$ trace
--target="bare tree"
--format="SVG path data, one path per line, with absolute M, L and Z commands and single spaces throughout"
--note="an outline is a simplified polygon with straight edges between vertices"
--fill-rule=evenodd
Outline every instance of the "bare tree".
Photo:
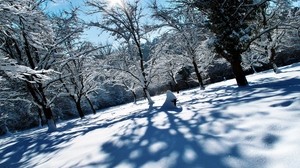
M 98 47 L 94 47 L 91 43 L 87 42 L 80 42 L 80 36 L 83 31 L 84 27 L 83 22 L 78 16 L 78 9 L 80 9 L 76 7 L 68 11 L 64 11 L 57 15 L 52 16 L 52 19 L 55 24 L 55 31 L 58 37 L 65 37 L 61 44 L 59 50 L 63 51 L 64 54 L 61 55 L 59 60 L 56 65 L 56 67 L 60 73 L 58 77 L 59 81 L 55 88 L 59 91 L 59 95 L 67 95 L 71 97 L 75 104 L 80 117 L 83 118 L 84 114 L 82 107 L 82 102 L 85 98 L 87 100 L 93 112 L 96 113 L 92 103 L 88 95 L 99 88 L 98 87 L 101 85 L 94 80 L 98 73 L 93 63 L 94 58 L 92 53 L 99 49 Z
M 292 1 L 290 0 L 282 1 L 278 0 L 270 7 L 266 6 L 262 6 L 259 12 L 260 16 L 261 14 L 261 19 L 257 21 L 257 25 L 258 25 L 264 29 L 275 26 L 277 28 L 267 32 L 263 35 L 256 39 L 251 47 L 255 48 L 255 50 L 268 57 L 270 63 L 275 73 L 279 73 L 280 72 L 275 62 L 276 53 L 281 50 L 287 48 L 291 48 L 294 44 L 287 43 L 287 40 L 283 39 L 293 38 L 292 35 L 289 35 L 291 31 L 299 29 L 299 24 L 297 24 L 297 19 L 299 22 L 299 16 L 297 16 L 297 8 L 292 8 Z
M 87 100 L 94 114 L 96 113 L 92 103 L 89 97 L 89 94 L 98 90 L 101 85 L 95 80 L 97 77 L 99 72 L 97 71 L 96 67 L 93 63 L 94 59 L 91 54 L 91 53 L 99 48 L 92 47 L 90 43 L 84 43 L 76 49 L 72 46 L 72 50 L 69 50 L 64 62 L 60 65 L 60 75 L 59 79 L 61 83 L 62 87 L 62 91 L 71 97 L 71 99 L 75 102 L 76 108 L 78 112 L 80 117 L 83 118 L 84 114 L 82 107 L 82 102 L 85 98 Z
M 94 9 L 90 14 L 96 13 L 100 13 L 102 17 L 100 22 L 92 22 L 88 25 L 97 27 L 103 30 L 108 32 L 118 40 L 126 49 L 126 53 L 122 53 L 122 61 L 124 66 L 120 66 L 114 69 L 119 71 L 126 72 L 133 79 L 137 81 L 136 83 L 142 88 L 145 95 L 150 105 L 154 103 L 151 98 L 148 89 L 150 82 L 151 74 L 147 73 L 147 69 L 146 62 L 148 61 L 143 51 L 143 40 L 145 40 L 149 31 L 148 27 L 143 23 L 143 19 L 145 16 L 139 0 L 132 2 L 127 2 L 123 1 L 119 4 L 113 7 L 109 6 L 108 2 L 103 0 L 87 0 L 86 4 Z
M 153 11 L 153 17 L 161 21 L 162 23 L 156 26 L 162 27 L 166 27 L 172 31 L 173 37 L 173 47 L 176 46 L 178 47 L 172 49 L 175 51 L 178 56 L 180 54 L 185 57 L 191 63 L 194 68 L 194 71 L 201 89 L 204 89 L 204 84 L 198 66 L 198 62 L 199 56 L 204 56 L 198 52 L 205 49 L 200 48 L 202 42 L 206 39 L 209 34 L 205 29 L 204 22 L 204 17 L 202 17 L 196 9 L 185 7 L 177 7 L 179 6 L 171 7 L 162 7 L 158 6 L 157 2 L 155 0 L 150 7 Z

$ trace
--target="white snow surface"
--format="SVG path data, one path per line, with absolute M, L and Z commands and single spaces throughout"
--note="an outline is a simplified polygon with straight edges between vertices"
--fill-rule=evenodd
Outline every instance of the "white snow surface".
M 207 86 L 206 90 L 195 89 L 182 92 L 176 95 L 180 108 L 171 110 L 159 109 L 165 99 L 165 94 L 153 98 L 155 105 L 149 109 L 147 101 L 140 101 L 137 105 L 128 104 L 99 111 L 96 115 L 91 115 L 82 120 L 76 119 L 65 122 L 59 123 L 57 132 L 47 133 L 47 128 L 35 129 L 0 137 L 0 167 L 38 167 L 42 168 L 75 167 L 107 167 L 132 168 L 136 167 L 147 168 L 189 167 L 218 168 L 226 167 L 233 168 L 296 168 L 300 167 L 300 63 L 281 68 L 282 73 L 278 74 L 269 71 L 247 76 L 250 86 L 243 88 L 236 87 L 235 80 L 229 80 Z

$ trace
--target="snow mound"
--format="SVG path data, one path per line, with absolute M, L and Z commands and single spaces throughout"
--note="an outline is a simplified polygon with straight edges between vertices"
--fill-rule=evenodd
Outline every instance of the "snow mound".
M 175 109 L 177 108 L 176 104 L 177 100 L 176 96 L 169 90 L 168 89 L 166 93 L 166 97 L 165 101 L 161 107 L 161 109 L 167 110 L 168 109 Z

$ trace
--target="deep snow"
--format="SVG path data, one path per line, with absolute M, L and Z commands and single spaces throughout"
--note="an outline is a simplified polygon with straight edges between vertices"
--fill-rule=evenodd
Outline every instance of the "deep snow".
M 84 120 L 76 119 L 58 124 L 58 131 L 48 134 L 46 128 L 30 130 L 24 132 L 16 133 L 12 136 L 2 136 L 0 140 L 0 167 L 39 167 L 43 168 L 66 167 L 138 167 L 153 168 L 164 167 L 194 167 L 213 168 L 217 167 L 244 168 L 256 167 L 265 168 L 295 168 L 300 167 L 300 63 L 281 68 L 282 73 L 276 75 L 271 71 L 255 74 L 247 77 L 251 87 L 240 88 L 236 87 L 234 79 L 210 85 L 203 91 L 195 89 L 176 94 L 180 108 L 169 110 L 159 107 L 164 103 L 165 95 L 153 97 L 155 104 L 149 109 L 146 101 L 140 101 L 137 105 L 131 104 L 115 107 L 100 111 L 95 115 L 87 116 Z

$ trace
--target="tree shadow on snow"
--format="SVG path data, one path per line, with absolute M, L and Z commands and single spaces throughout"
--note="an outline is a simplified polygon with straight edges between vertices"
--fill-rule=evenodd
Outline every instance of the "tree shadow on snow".
M 245 104 L 270 98 L 276 97 L 280 97 L 296 93 L 299 93 L 300 89 L 300 79 L 296 78 L 281 80 L 277 80 L 273 78 L 265 79 L 265 81 L 260 83 L 259 82 L 252 84 L 248 87 L 244 87 L 238 88 L 230 86 L 230 87 L 226 86 L 212 89 L 209 90 L 210 94 L 203 100 L 198 100 L 197 104 L 198 103 L 208 103 L 214 105 L 214 108 L 223 107 L 227 108 L 228 107 L 237 105 L 241 104 Z M 292 104 L 294 100 L 283 100 L 283 103 L 279 104 L 270 105 L 271 107 L 282 106 L 286 107 Z M 219 112 L 223 109 L 218 109 Z M 220 93 L 218 92 L 223 91 Z
M 197 91 L 191 94 L 192 99 L 187 101 L 182 100 L 182 104 L 190 104 L 189 109 L 193 114 L 191 118 L 185 120 L 181 115 L 183 109 L 176 109 L 170 110 L 153 107 L 146 111 L 142 111 L 137 115 L 130 115 L 119 118 L 106 121 L 101 121 L 102 124 L 89 125 L 88 121 L 85 123 L 80 120 L 69 121 L 67 125 L 60 127 L 58 132 L 49 133 L 35 133 L 35 136 L 29 135 L 19 136 L 15 138 L 0 151 L 0 167 L 33 167 L 43 163 L 52 158 L 43 158 L 40 163 L 31 166 L 27 159 L 34 157 L 41 154 L 54 154 L 67 147 L 65 144 L 75 138 L 83 135 L 93 130 L 110 126 L 123 121 L 130 121 L 130 125 L 124 128 L 114 135 L 113 139 L 105 143 L 99 147 L 99 151 L 107 155 L 106 159 L 91 163 L 85 166 L 92 166 L 96 167 L 100 166 L 111 167 L 122 166 L 140 167 L 144 166 L 151 167 L 202 167 L 206 168 L 225 167 L 233 167 L 228 164 L 233 160 L 238 160 L 243 158 L 242 152 L 238 144 L 234 145 L 230 145 L 220 136 L 212 130 L 203 130 L 204 124 L 210 124 L 227 120 L 236 119 L 238 116 L 222 113 L 227 107 L 254 102 L 257 100 L 266 99 L 273 96 L 282 96 L 294 93 L 299 93 L 300 87 L 300 79 L 294 78 L 278 81 L 271 78 L 268 83 L 256 83 L 250 87 L 240 88 L 226 86 L 214 89 L 209 89 L 207 94 L 200 99 Z M 263 137 L 262 141 L 271 147 L 275 145 L 280 138 L 272 134 L 267 134 Z M 213 105 L 213 110 L 207 115 L 201 115 L 201 109 L 192 106 L 199 103 Z M 252 162 L 260 162 L 260 166 L 264 168 L 265 158 L 261 157 L 255 157 L 251 158 L 247 157 L 247 161 L 246 165 L 251 165 Z M 235 125 L 223 124 L 225 133 L 236 130 L 241 131 L 248 131 L 246 130 L 239 130 Z M 270 107 L 289 106 L 294 102 L 279 103 L 271 104 Z M 268 115 L 269 112 L 257 111 L 255 115 Z M 260 94 L 262 90 L 270 94 Z M 80 123 L 87 125 L 79 127 Z M 46 156 L 56 158 L 53 155 Z M 73 167 L 78 167 L 79 163 Z M 154 164 L 159 162 L 159 166 Z M 147 122 L 139 122 L 142 120 Z
M 231 145 L 227 145 L 224 139 L 212 130 L 208 130 L 204 131 L 201 126 L 205 124 L 220 123 L 225 120 L 232 120 L 239 117 L 232 114 L 223 114 L 222 111 L 229 107 L 241 104 L 245 104 L 270 98 L 274 96 L 279 97 L 299 92 L 300 88 L 300 79 L 296 78 L 283 80 L 276 80 L 272 78 L 264 83 L 256 83 L 249 87 L 242 88 L 230 87 L 226 86 L 208 91 L 214 94 L 212 97 L 206 97 L 202 100 L 196 98 L 185 102 L 187 104 L 209 103 L 214 105 L 213 110 L 209 112 L 209 116 L 197 115 L 202 112 L 194 108 L 194 114 L 191 119 L 186 120 L 179 116 L 180 111 L 176 111 L 154 108 L 150 108 L 147 115 L 131 118 L 133 125 L 120 133 L 115 134 L 115 139 L 105 143 L 101 146 L 99 150 L 107 155 L 106 160 L 92 163 L 86 166 L 98 166 L 103 165 L 107 167 L 127 166 L 134 167 L 202 167 L 206 168 L 223 167 L 232 167 L 236 163 L 241 166 L 243 164 L 250 167 L 257 165 L 264 167 L 268 160 L 263 156 L 244 156 L 239 144 Z M 272 147 L 278 142 L 279 136 L 267 132 L 261 139 L 262 143 L 268 147 Z M 232 124 L 223 124 L 225 133 L 236 130 L 240 132 L 249 130 L 243 130 Z M 259 109 L 244 117 L 251 117 L 254 115 L 267 116 L 270 112 Z M 164 116 L 165 120 L 161 122 L 161 125 L 157 125 L 154 119 L 157 115 Z M 139 125 L 138 120 L 142 118 L 147 119 L 147 125 Z M 291 102 L 281 104 L 281 106 L 289 106 Z M 243 140 L 251 140 L 252 136 L 248 136 Z M 261 94 L 262 90 L 267 94 Z
M 228 158 L 240 158 L 242 157 L 240 149 L 237 145 L 227 146 L 220 136 L 203 132 L 200 126 L 203 124 L 196 114 L 192 120 L 185 120 L 180 117 L 179 116 L 182 109 L 178 109 L 168 110 L 154 107 L 148 109 L 148 114 L 144 116 L 136 116 L 131 118 L 133 125 L 122 130 L 114 135 L 114 139 L 100 146 L 100 152 L 104 152 L 107 156 L 105 159 L 98 162 L 91 163 L 85 166 L 91 166 L 95 167 L 102 166 L 111 168 L 119 166 L 140 167 L 146 166 L 147 167 L 202 167 L 206 168 L 225 167 L 230 167 L 226 162 Z M 139 119 L 146 119 L 148 124 L 139 124 Z M 263 160 L 263 158 L 253 158 L 249 160 L 249 162 L 256 160 Z M 164 119 L 160 123 L 156 123 L 158 119 Z M 228 129 L 235 129 L 233 125 Z M 217 120 L 220 116 L 215 116 Z M 211 146 L 207 144 L 215 144 Z M 213 151 L 215 147 L 217 151 Z
M 9 137 L 5 137 L 12 142 L 4 143 L 5 146 L 2 150 L 0 147 L 0 167 L 34 167 L 44 163 L 51 159 L 56 158 L 55 154 L 69 146 L 68 142 L 72 141 L 76 137 L 82 136 L 96 129 L 109 127 L 109 126 L 122 121 L 128 120 L 131 116 L 125 116 L 115 120 L 109 120 L 101 121 L 100 120 L 101 124 L 96 123 L 89 123 L 89 118 L 82 119 L 78 119 L 66 122 L 64 125 L 59 126 L 57 132 L 48 133 L 44 127 L 42 130 L 35 131 L 31 133 L 16 135 L 15 134 L 13 138 Z M 31 159 L 38 156 L 45 154 L 51 154 L 40 159 L 40 162 L 32 164 Z
M 56 132 L 48 133 L 45 128 L 31 133 L 16 135 L 12 135 L 12 138 L 8 137 L 6 138 L 13 141 L 5 145 L 7 146 L 0 151 L 0 167 L 34 167 L 39 165 L 56 156 L 51 155 L 51 157 L 47 158 L 43 157 L 40 162 L 33 165 L 30 163 L 30 159 L 38 156 L 44 154 L 49 154 L 56 153 L 65 148 L 67 143 L 73 139 L 88 132 L 87 128 L 80 129 L 77 127 L 82 121 L 78 120 L 68 121 L 67 125 L 60 126 Z

